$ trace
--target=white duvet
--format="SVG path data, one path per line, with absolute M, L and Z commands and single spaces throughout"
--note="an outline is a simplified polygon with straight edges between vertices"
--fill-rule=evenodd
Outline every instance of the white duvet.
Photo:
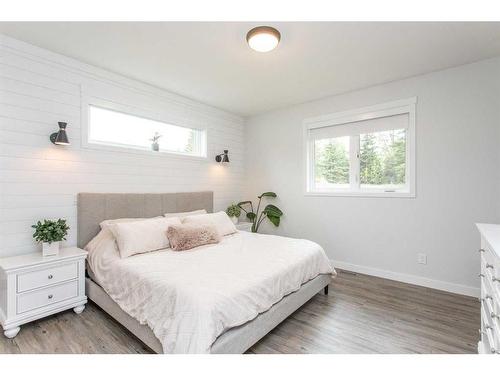
M 299 289 L 301 285 L 321 274 L 335 274 L 322 248 L 316 243 L 306 240 L 242 232 L 227 236 L 218 244 L 199 247 L 188 251 L 176 252 L 168 249 L 120 259 L 112 235 L 105 228 L 87 247 L 89 254 L 89 263 L 99 283 L 111 297 L 123 310 L 143 324 L 148 324 L 162 344 L 165 353 L 209 353 L 211 346 L 220 334 L 229 329 L 243 324 L 255 318 L 258 314 L 266 311 L 285 296 Z

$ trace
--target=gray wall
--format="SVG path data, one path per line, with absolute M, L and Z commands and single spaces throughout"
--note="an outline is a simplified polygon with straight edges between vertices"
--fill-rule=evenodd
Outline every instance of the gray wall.
M 338 266 L 355 270 L 469 294 L 477 294 L 479 261 L 477 253 L 479 238 L 474 222 L 500 222 L 499 186 L 500 180 L 500 118 L 499 114 L 500 72 L 500 58 L 485 61 L 386 84 L 295 106 L 249 118 L 246 125 L 247 165 L 246 193 L 249 198 L 263 191 L 272 190 L 278 193 L 280 199 L 276 202 L 285 212 L 281 227 L 276 231 L 267 226 L 266 230 L 296 237 L 303 237 L 319 242 Z M 417 157 L 417 195 L 416 199 L 396 198 L 313 197 L 303 195 L 304 176 L 302 172 L 302 121 L 306 118 L 414 96 L 418 96 L 416 129 Z M 428 255 L 428 265 L 416 264 L 419 251 Z

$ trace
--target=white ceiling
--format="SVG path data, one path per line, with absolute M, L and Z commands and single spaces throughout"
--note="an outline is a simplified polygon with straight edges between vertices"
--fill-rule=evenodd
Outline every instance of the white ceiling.
M 321 22 L 265 23 L 278 28 L 282 35 L 281 43 L 275 51 L 261 54 L 250 49 L 245 42 L 246 32 L 259 23 L 238 22 L 234 23 L 213 22 L 209 23 L 170 22 L 152 23 L 64 23 L 48 22 L 42 23 L 26 22 L 22 23 L 0 23 L 0 32 L 13 37 L 53 51 L 151 84 L 202 102 L 242 115 L 247 116 L 377 84 L 476 61 L 500 55 L 500 23 L 355 23 Z

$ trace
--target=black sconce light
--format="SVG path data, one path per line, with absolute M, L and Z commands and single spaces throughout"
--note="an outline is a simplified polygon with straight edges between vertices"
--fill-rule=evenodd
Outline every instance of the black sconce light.
M 229 150 L 224 150 L 224 153 L 218 155 L 217 154 L 215 158 L 216 162 L 222 163 L 229 162 L 228 151 Z
M 63 122 L 58 122 L 59 127 L 59 131 L 51 134 L 50 136 L 50 140 L 53 144 L 58 145 L 69 145 L 70 143 L 67 136 L 66 132 L 65 128 L 66 130 L 67 123 Z

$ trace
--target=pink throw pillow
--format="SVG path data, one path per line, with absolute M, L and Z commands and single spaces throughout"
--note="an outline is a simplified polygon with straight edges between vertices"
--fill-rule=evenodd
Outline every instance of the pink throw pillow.
M 179 251 L 191 249 L 200 246 L 208 244 L 212 244 L 220 242 L 221 237 L 214 225 L 206 224 L 173 224 L 168 227 L 166 234 L 172 250 Z

